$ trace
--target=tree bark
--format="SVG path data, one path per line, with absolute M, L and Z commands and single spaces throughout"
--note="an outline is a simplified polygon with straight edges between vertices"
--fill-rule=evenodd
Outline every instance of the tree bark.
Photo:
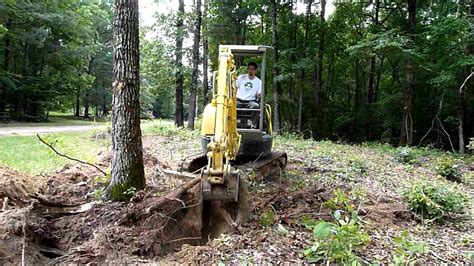
M 321 99 L 323 98 L 323 94 L 322 90 L 323 84 L 322 76 L 324 64 L 325 36 L 326 25 L 325 16 L 325 12 L 326 0 L 320 0 L 321 5 L 320 20 L 321 23 L 319 31 L 319 40 L 318 51 L 316 59 L 316 65 L 314 74 L 315 78 L 314 97 L 314 105 L 313 109 L 317 120 L 316 125 L 319 131 L 317 133 L 315 137 L 324 137 L 326 134 L 324 119 L 324 113 Z
M 412 95 L 413 97 L 414 81 L 414 76 L 415 62 L 410 58 L 405 59 L 405 83 L 403 91 L 403 104 L 404 102 L 400 141 L 400 145 L 411 145 L 413 142 L 413 122 L 412 118 L 413 102 Z M 416 22 L 416 0 L 408 0 L 408 11 L 407 32 L 410 38 L 410 43 L 407 45 L 410 47 L 414 45 L 415 38 Z
M 5 41 L 4 56 L 3 68 L 5 73 L 9 71 L 10 61 L 10 38 L 7 32 L 4 37 Z M 0 84 L 0 113 L 1 113 L 5 112 L 6 108 L 6 102 L 3 95 L 4 91 L 3 84 Z M 12 26 L 12 22 L 10 18 L 6 20 L 5 26 L 7 30 L 11 30 Z
M 302 124 L 303 102 L 303 96 L 304 86 L 306 78 L 305 69 L 303 68 L 301 72 L 301 78 L 302 86 L 300 86 L 299 96 L 298 101 L 298 115 L 297 132 L 301 134 Z M 309 0 L 307 2 L 305 20 L 305 30 L 303 43 L 305 44 L 307 43 L 309 28 L 309 20 L 311 13 L 311 6 L 313 1 Z M 306 56 L 305 54 L 302 56 Z
M 208 33 L 207 29 L 208 21 L 207 17 L 208 7 L 208 0 L 204 0 L 203 26 L 202 28 L 203 34 L 203 60 L 203 69 L 202 100 L 202 104 L 203 108 L 209 103 L 208 94 L 209 87 L 208 72 L 209 71 L 208 64 L 209 59 L 208 56 Z
M 198 77 L 199 53 L 199 49 L 201 30 L 201 20 L 202 16 L 201 11 L 201 0 L 196 0 L 195 10 L 196 14 L 194 29 L 193 54 L 193 66 L 191 82 L 189 102 L 188 121 L 188 128 L 192 130 L 194 129 L 194 121 L 196 114 L 196 97 L 198 85 Z
M 81 91 L 79 87 L 76 91 L 75 108 L 74 116 L 75 115 L 77 117 L 81 116 L 80 115 L 80 97 Z
M 179 0 L 179 7 L 178 16 L 176 24 L 176 37 L 175 60 L 175 88 L 176 96 L 175 119 L 175 125 L 178 127 L 183 127 L 184 125 L 183 97 L 183 87 L 184 79 L 183 75 L 182 52 L 183 54 L 182 48 L 184 36 L 184 26 L 183 22 L 184 12 L 184 0 Z
M 89 118 L 89 89 L 86 89 L 84 100 L 84 118 Z
M 279 134 L 280 130 L 279 109 L 279 103 L 280 83 L 277 79 L 279 74 L 278 63 L 278 52 L 277 29 L 277 5 L 276 0 L 271 0 L 271 13 L 272 35 L 272 45 L 273 49 L 272 56 L 273 78 L 273 116 L 274 114 L 273 121 L 273 130 L 275 134 Z
M 369 74 L 366 91 L 367 91 L 366 105 L 367 105 L 366 112 L 367 110 L 367 119 L 366 136 L 367 140 L 372 140 L 373 129 L 373 105 L 375 102 L 375 89 L 376 67 L 376 55 L 372 54 L 371 56 L 369 70 Z M 379 23 L 379 14 L 380 2 L 379 0 L 375 0 L 374 6 L 375 10 L 374 21 L 376 33 L 378 31 Z
M 113 200 L 124 200 L 130 198 L 134 191 L 145 188 L 145 182 L 141 133 L 140 124 L 139 91 L 140 87 L 139 72 L 139 30 L 138 1 L 128 0 L 115 0 L 114 35 L 115 39 L 114 46 L 113 83 L 112 140 L 111 179 L 109 185 L 106 190 L 106 198 Z
M 472 82 L 473 77 L 469 76 L 474 72 L 474 67 L 470 67 L 466 72 L 469 80 L 464 81 L 466 84 L 460 88 L 459 93 L 459 104 L 457 112 L 458 112 L 458 126 L 459 148 L 459 153 L 464 154 L 466 146 L 466 141 L 470 141 L 466 137 L 465 130 L 467 130 L 469 136 L 469 124 L 468 98 L 469 100 L 467 89 Z M 472 22 L 474 19 L 474 0 L 471 0 L 470 3 L 469 13 Z M 474 55 L 474 45 L 471 41 L 467 48 L 467 52 L 470 56 Z M 474 30 L 471 26 L 471 34 L 474 34 Z

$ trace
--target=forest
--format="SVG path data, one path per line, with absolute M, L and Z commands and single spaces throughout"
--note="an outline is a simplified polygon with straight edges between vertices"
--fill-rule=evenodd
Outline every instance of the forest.
M 0 265 L 126 264 L 245 265 L 251 264 L 404 265 L 472 264 L 474 260 L 473 213 L 474 191 L 474 0 L 227 0 L 1 0 L 0 13 Z
M 360 1 L 353 3 L 335 3 L 331 15 L 326 12 L 326 1 L 250 1 L 206 1 L 202 3 L 188 3 L 189 10 L 180 9 L 167 13 L 156 13 L 152 26 L 140 26 L 141 112 L 143 117 L 174 118 L 177 126 L 184 126 L 183 121 L 192 122 L 188 115 L 198 104 L 198 116 L 209 99 L 211 79 L 209 73 L 216 67 L 218 44 L 248 44 L 269 45 L 274 48 L 266 73 L 267 102 L 272 104 L 276 131 L 301 133 L 305 137 L 353 142 L 376 141 L 398 145 L 425 146 L 463 153 L 473 133 L 473 113 L 472 71 L 473 63 L 472 4 L 468 1 Z M 6 1 L 0 5 L 0 60 L 3 66 L 0 75 L 0 113 L 3 120 L 44 121 L 51 111 L 69 112 L 77 116 L 107 116 L 111 109 L 112 33 L 113 12 L 111 3 L 96 1 Z M 183 40 L 194 43 L 183 47 Z

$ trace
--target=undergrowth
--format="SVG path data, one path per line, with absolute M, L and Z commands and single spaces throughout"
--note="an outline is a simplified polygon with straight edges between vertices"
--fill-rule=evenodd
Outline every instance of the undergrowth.
M 462 213 L 467 207 L 469 203 L 469 197 L 461 191 L 456 184 L 449 183 L 445 181 L 437 180 L 428 180 L 416 180 L 412 181 L 409 187 L 402 192 L 413 214 L 423 222 L 439 222 L 444 220 L 454 214 Z

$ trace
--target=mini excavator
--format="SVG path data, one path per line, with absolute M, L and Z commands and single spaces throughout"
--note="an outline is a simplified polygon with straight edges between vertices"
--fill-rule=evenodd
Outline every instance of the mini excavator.
M 239 202 L 239 190 L 244 178 L 241 174 L 243 169 L 252 169 L 264 177 L 281 173 L 287 162 L 287 156 L 285 152 L 272 152 L 273 140 L 271 107 L 264 102 L 265 67 L 266 53 L 272 47 L 253 45 L 219 45 L 218 70 L 213 73 L 212 100 L 205 108 L 202 119 L 201 138 L 202 153 L 187 159 L 183 170 L 194 172 L 201 170 L 201 178 L 203 201 Z M 246 57 L 261 58 L 260 73 L 262 88 L 258 108 L 238 108 L 236 95 L 237 91 L 236 83 L 237 73 L 234 57 Z M 258 121 L 254 118 L 258 115 Z

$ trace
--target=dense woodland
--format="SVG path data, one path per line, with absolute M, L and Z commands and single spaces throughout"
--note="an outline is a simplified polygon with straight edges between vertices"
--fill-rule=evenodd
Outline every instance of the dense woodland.
M 280 132 L 298 132 L 307 137 L 357 142 L 368 141 L 388 142 L 397 145 L 419 145 L 463 152 L 474 132 L 474 96 L 472 75 L 474 63 L 474 2 L 470 0 L 451 1 L 431 0 L 386 1 L 368 0 L 351 3 L 335 3 L 334 13 L 328 14 L 326 1 L 268 1 L 256 0 L 222 1 L 202 0 L 188 1 L 178 0 L 176 10 L 166 14 L 156 14 L 154 26 L 140 28 L 140 105 L 142 117 L 174 118 L 177 126 L 194 127 L 194 120 L 210 97 L 210 72 L 217 63 L 218 44 L 255 44 L 270 45 L 275 48 L 267 60 L 266 99 L 273 107 L 275 129 Z M 113 5 L 104 1 L 47 1 L 5 0 L 0 3 L 0 120 L 44 121 L 50 111 L 59 111 L 85 117 L 110 115 L 112 98 L 113 24 Z

